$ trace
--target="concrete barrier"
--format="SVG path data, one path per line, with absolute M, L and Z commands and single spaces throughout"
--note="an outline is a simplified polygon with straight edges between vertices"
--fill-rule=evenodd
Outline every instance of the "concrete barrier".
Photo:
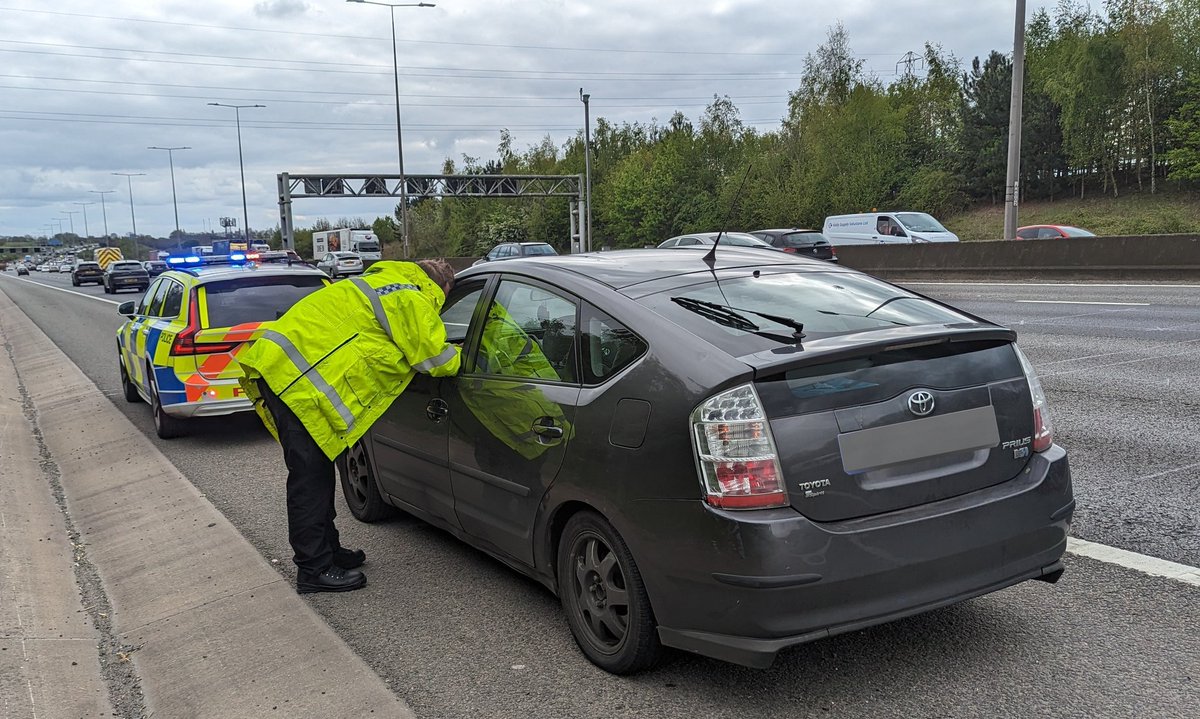
M 997 241 L 900 245 L 837 245 L 837 254 L 842 265 L 890 279 L 1027 279 L 1033 277 L 1045 279 L 1152 280 L 1184 281 L 1200 279 L 1200 234 L 1177 235 L 1087 237 L 1038 240 Z

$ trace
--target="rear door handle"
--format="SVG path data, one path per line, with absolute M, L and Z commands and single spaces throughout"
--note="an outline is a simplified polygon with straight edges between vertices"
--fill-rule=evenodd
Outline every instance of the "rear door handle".
M 554 419 L 548 416 L 544 416 L 535 420 L 532 427 L 532 431 L 542 439 L 551 440 L 561 439 L 564 435 L 564 431 L 562 427 L 555 424 Z
M 449 413 L 449 406 L 445 401 L 439 398 L 435 398 L 428 403 L 425 410 L 427 418 L 435 423 L 439 423 L 445 419 Z

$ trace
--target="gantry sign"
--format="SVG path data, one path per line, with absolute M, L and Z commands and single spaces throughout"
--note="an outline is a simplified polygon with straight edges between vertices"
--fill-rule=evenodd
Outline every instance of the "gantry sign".
M 437 198 L 451 197 L 474 198 L 566 197 L 572 199 L 570 217 L 572 251 L 587 250 L 587 238 L 581 238 L 580 208 L 584 206 L 584 179 L 582 175 L 405 175 L 402 188 L 400 175 L 293 175 L 285 172 L 277 175 L 278 185 L 281 234 L 285 248 L 294 249 L 294 232 L 292 216 L 292 200 L 302 198 L 358 197 Z

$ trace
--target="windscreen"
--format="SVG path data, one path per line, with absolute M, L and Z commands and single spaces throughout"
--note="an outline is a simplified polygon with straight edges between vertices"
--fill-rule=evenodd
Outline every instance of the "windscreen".
M 845 273 L 797 272 L 763 273 L 757 278 L 743 269 L 740 276 L 706 282 L 665 291 L 642 299 L 649 308 L 734 356 L 777 348 L 792 336 L 794 328 L 756 313 L 762 313 L 803 323 L 805 338 L 811 338 L 906 326 L 971 322 L 976 320 L 949 308 L 873 278 Z
M 1060 228 L 1068 237 L 1095 237 L 1094 233 L 1076 227 L 1067 226 Z
M 925 213 L 897 213 L 896 218 L 909 230 L 913 232 L 947 232 L 949 231 L 931 216 Z
M 361 241 L 356 243 L 357 251 L 368 252 L 379 252 L 379 246 L 377 242 L 371 241 Z
M 209 283 L 203 286 L 206 298 L 207 314 L 206 328 L 230 327 L 246 323 L 276 320 L 302 298 L 325 285 L 323 278 L 315 275 L 297 275 L 291 276 L 248 277 Z

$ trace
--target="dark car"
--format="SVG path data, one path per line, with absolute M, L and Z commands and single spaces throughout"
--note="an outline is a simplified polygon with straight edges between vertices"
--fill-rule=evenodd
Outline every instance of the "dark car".
M 493 261 L 515 259 L 525 257 L 550 256 L 557 255 L 557 251 L 551 245 L 541 242 L 513 242 L 498 244 L 483 257 L 476 261 L 475 265 Z
M 658 249 L 679 248 L 708 248 L 716 243 L 716 239 L 720 234 L 720 246 L 745 247 L 776 250 L 769 242 L 749 234 L 740 232 L 707 232 L 705 233 L 692 233 L 671 238 L 659 244 Z
M 773 229 L 753 231 L 749 233 L 785 252 L 832 262 L 837 262 L 836 251 L 827 238 L 818 230 L 798 228 L 789 229 Z
M 442 314 L 450 339 L 463 347 L 461 375 L 437 380 L 420 374 L 339 464 L 344 495 L 354 516 L 376 521 L 396 507 L 448 531 L 558 593 L 576 642 L 588 659 L 612 673 L 630 673 L 653 665 L 663 645 L 756 667 L 768 667 L 783 648 L 959 602 L 1031 579 L 1057 581 L 1074 505 L 1066 451 L 1056 444 L 1043 389 L 1010 330 L 861 273 L 824 262 L 731 246 L 717 251 L 711 268 L 697 252 L 635 250 L 487 264 L 460 272 Z
M 72 286 L 80 286 L 86 283 L 104 284 L 104 271 L 97 262 L 87 261 L 80 261 L 74 268 L 71 273 Z
M 24 263 L 18 262 L 16 265 L 16 271 L 17 275 L 29 275 L 29 270 L 28 266 Z
M 143 266 L 146 270 L 149 277 L 153 278 L 158 276 L 170 269 L 168 265 L 165 261 L 151 260 L 143 263 Z
M 144 292 L 149 287 L 150 277 L 142 263 L 135 261 L 119 261 L 111 263 L 104 272 L 102 283 L 106 294 L 113 294 L 124 289 L 133 289 Z
M 1074 226 L 1056 225 L 1032 225 L 1018 228 L 1016 232 L 1016 239 L 1056 239 L 1068 237 L 1096 237 L 1094 233 Z

